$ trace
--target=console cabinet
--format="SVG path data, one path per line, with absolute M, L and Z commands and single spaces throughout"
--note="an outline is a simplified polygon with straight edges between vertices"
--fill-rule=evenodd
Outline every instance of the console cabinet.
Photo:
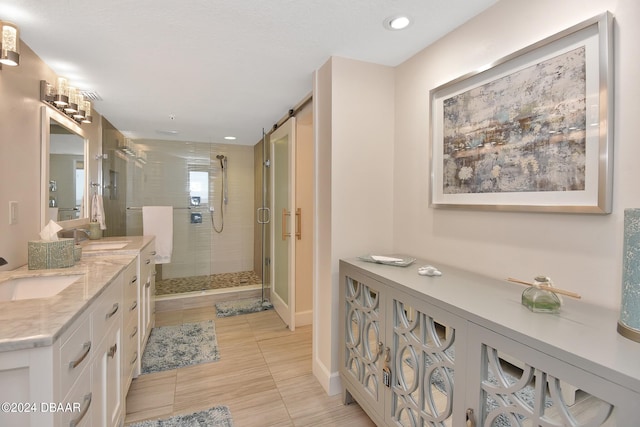
M 636 424 L 634 410 L 640 400 L 640 369 L 634 367 L 640 359 L 640 345 L 616 335 L 614 313 L 583 304 L 566 304 L 560 315 L 543 315 L 531 312 L 519 304 L 520 288 L 456 269 L 441 268 L 443 277 L 417 276 L 417 266 L 398 267 L 368 263 L 356 259 L 340 261 L 340 373 L 345 404 L 356 400 L 378 426 L 628 426 Z M 608 350 L 599 348 L 598 344 L 611 346 Z M 603 324 L 609 324 L 609 331 L 603 330 Z

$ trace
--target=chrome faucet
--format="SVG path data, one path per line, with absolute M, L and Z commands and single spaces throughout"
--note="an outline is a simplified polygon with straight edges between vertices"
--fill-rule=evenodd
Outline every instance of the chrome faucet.
M 74 243 L 77 244 L 81 241 L 84 240 L 85 240 L 90 237 L 90 231 L 86 229 L 79 228 L 75 228 L 74 230 L 73 228 L 73 233 Z M 77 232 L 81 232 L 85 234 L 87 238 L 81 239 Z

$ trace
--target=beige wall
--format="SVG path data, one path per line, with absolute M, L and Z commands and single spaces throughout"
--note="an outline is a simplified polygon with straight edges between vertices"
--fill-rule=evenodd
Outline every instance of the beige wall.
M 451 264 L 496 278 L 516 277 L 530 279 L 541 273 L 548 275 L 560 286 L 580 293 L 585 301 L 613 308 L 618 306 L 620 296 L 623 208 L 640 206 L 640 193 L 637 188 L 640 172 L 636 163 L 640 156 L 634 123 L 640 112 L 637 96 L 640 91 L 638 80 L 640 61 L 637 51 L 640 29 L 636 22 L 640 15 L 640 6 L 636 1 L 568 0 L 560 2 L 550 0 L 538 1 L 510 0 L 501 2 L 424 50 L 397 68 L 394 188 L 394 249 L 432 260 L 437 264 Z M 429 207 L 429 90 L 541 39 L 601 13 L 610 10 L 615 16 L 614 52 L 615 104 L 613 213 L 609 215 L 510 213 L 464 210 L 435 210 Z
M 394 251 L 429 259 L 437 265 L 450 264 L 497 278 L 512 276 L 528 279 L 539 273 L 548 274 L 561 286 L 581 293 L 586 301 L 608 307 L 618 307 L 620 293 L 623 208 L 640 206 L 640 170 L 636 163 L 640 156 L 640 145 L 636 141 L 635 122 L 640 113 L 639 92 L 640 58 L 636 53 L 640 32 L 640 3 L 630 0 L 581 0 L 551 1 L 502 0 L 482 14 L 466 23 L 391 71 L 391 83 L 385 68 L 334 57 L 318 70 L 315 77 L 317 160 L 317 210 L 316 283 L 314 307 L 314 373 L 329 393 L 339 393 L 337 357 L 339 347 L 337 319 L 338 259 L 373 251 Z M 615 14 L 615 103 L 614 180 L 613 213 L 609 215 L 545 214 L 467 211 L 429 208 L 429 90 L 607 10 Z
M 38 239 L 41 228 L 40 160 L 41 118 L 40 80 L 55 81 L 56 77 L 52 71 L 25 43 L 21 43 L 21 52 L 20 65 L 16 67 L 4 66 L 0 73 L 0 255 L 10 263 L 0 269 L 11 270 L 27 263 L 27 241 Z M 90 142 L 90 160 L 100 151 L 100 115 L 94 111 L 94 124 L 82 126 L 87 131 Z M 17 224 L 9 225 L 9 201 L 17 201 L 19 214 Z M 99 174 L 98 167 L 94 161 L 88 161 L 87 166 L 90 180 L 97 181 Z
M 325 389 L 332 394 L 339 392 L 337 377 L 338 340 L 338 262 L 340 258 L 379 252 L 388 253 L 393 247 L 393 167 L 393 140 L 394 70 L 389 67 L 334 57 L 317 71 L 314 91 L 316 134 L 316 284 L 314 292 L 314 316 L 313 371 Z

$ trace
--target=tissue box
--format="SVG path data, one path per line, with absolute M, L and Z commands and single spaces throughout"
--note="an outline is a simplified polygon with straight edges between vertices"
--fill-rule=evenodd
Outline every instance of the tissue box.
M 74 265 L 74 239 L 70 238 L 53 241 L 28 241 L 28 269 L 49 269 L 70 267 Z

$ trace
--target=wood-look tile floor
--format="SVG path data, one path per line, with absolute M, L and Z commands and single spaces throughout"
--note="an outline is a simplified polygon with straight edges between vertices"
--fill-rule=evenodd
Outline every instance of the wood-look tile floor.
M 156 313 L 156 326 L 173 325 L 214 319 L 220 357 L 220 361 L 140 376 L 132 382 L 126 401 L 126 424 L 146 419 L 166 418 L 174 415 L 202 410 L 215 406 L 224 405 L 229 407 L 235 427 L 274 426 L 349 426 L 354 427 L 375 425 L 357 404 L 343 405 L 341 395 L 328 396 L 313 375 L 311 368 L 311 326 L 300 327 L 291 333 L 273 310 L 225 318 L 215 318 L 215 308 L 209 307 Z

